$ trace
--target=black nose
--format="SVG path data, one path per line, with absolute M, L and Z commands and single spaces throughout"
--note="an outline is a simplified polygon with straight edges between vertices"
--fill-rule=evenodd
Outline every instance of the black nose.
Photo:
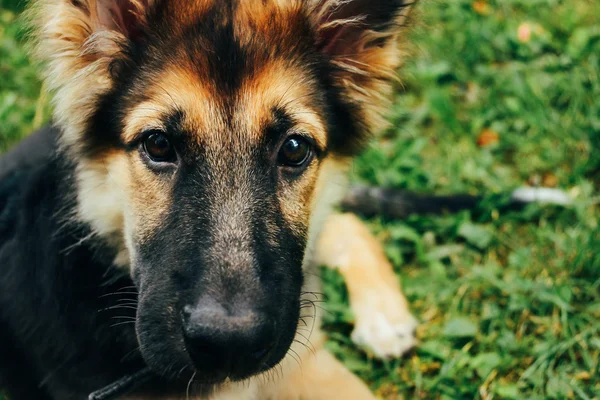
M 255 310 L 243 309 L 229 309 L 211 299 L 206 299 L 193 306 L 188 305 L 183 307 L 183 327 L 186 346 L 198 372 L 208 380 L 221 381 L 228 377 L 234 379 L 243 379 L 264 369 L 265 361 L 275 344 L 275 327 L 264 313 Z

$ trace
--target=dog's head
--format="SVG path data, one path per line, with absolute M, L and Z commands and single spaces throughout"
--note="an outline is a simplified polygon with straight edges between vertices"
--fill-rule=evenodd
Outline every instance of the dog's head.
M 295 336 L 300 315 L 306 245 L 318 228 L 316 205 L 330 200 L 325 188 L 337 185 L 332 175 L 382 122 L 381 110 L 386 108 L 399 57 L 398 37 L 406 15 L 406 0 L 43 0 L 39 8 L 39 51 L 48 64 L 47 80 L 55 94 L 55 118 L 63 130 L 62 144 L 77 166 L 79 218 L 89 222 L 97 234 L 124 246 L 122 264 L 129 267 L 139 292 L 136 328 L 143 357 L 156 372 L 197 370 L 197 378 L 209 382 L 245 378 L 274 366 L 285 356 Z

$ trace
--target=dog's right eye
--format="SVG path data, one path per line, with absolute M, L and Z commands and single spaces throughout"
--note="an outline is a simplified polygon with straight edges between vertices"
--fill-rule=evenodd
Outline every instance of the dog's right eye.
M 160 132 L 150 132 L 143 141 L 143 149 L 151 160 L 158 163 L 173 162 L 176 160 L 176 154 L 172 144 L 164 133 Z
M 280 148 L 278 156 L 278 162 L 283 166 L 298 168 L 304 166 L 310 158 L 311 154 L 311 144 L 304 138 L 298 135 L 294 135 L 287 139 Z

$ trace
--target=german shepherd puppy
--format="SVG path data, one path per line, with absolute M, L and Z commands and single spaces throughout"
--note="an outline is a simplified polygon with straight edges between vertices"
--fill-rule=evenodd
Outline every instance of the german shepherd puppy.
M 11 400 L 79 400 L 121 378 L 148 367 L 157 377 L 139 388 L 127 399 L 371 399 L 368 388 L 323 349 L 315 300 L 320 288 L 314 270 L 320 263 L 338 267 L 347 280 L 356 323 L 353 339 L 383 357 L 398 356 L 413 345 L 414 322 L 394 275 L 377 242 L 353 215 L 327 215 L 343 195 L 348 164 L 372 133 L 381 128 L 402 53 L 400 44 L 411 4 L 403 0 L 40 0 L 33 3 L 38 53 L 46 65 L 46 83 L 54 93 L 55 125 L 36 134 L 3 158 L 0 170 L 0 383 Z

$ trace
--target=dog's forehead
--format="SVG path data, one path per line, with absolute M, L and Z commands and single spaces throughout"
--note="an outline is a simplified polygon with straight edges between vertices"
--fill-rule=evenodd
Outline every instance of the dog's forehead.
M 240 27 L 249 24 L 254 24 L 256 29 L 277 31 L 275 24 L 291 24 L 298 22 L 297 17 L 304 15 L 307 3 L 311 0 L 154 0 L 149 2 L 154 6 L 155 15 L 160 15 L 163 20 L 168 19 L 182 27 L 186 25 L 193 24 L 200 20 L 217 25 L 226 25 L 231 22 Z
M 198 133 L 204 141 L 210 140 L 220 133 L 235 131 L 246 133 L 249 138 L 259 137 L 278 112 L 283 112 L 301 129 L 309 132 L 320 145 L 325 146 L 325 123 L 322 113 L 323 102 L 318 77 L 315 72 L 310 30 L 300 4 L 294 1 L 266 0 L 262 2 L 243 0 L 221 4 L 208 0 L 193 1 L 191 8 L 175 7 L 177 1 L 167 2 L 173 9 L 157 10 L 157 26 L 163 26 L 157 41 L 149 49 L 149 58 L 157 67 L 148 68 L 153 74 L 139 77 L 146 101 L 135 105 L 127 115 L 125 123 L 125 138 L 134 137 L 141 130 L 161 127 L 155 125 L 176 112 L 182 115 L 182 125 L 186 131 Z
M 304 56 L 314 50 L 312 41 L 313 35 L 304 1 L 296 0 L 164 0 L 156 5 L 151 14 L 149 26 L 153 27 L 151 35 L 160 47 L 169 52 L 165 56 L 186 57 L 211 79 L 223 89 L 236 89 L 242 77 L 252 71 L 255 65 L 260 65 L 275 58 L 286 58 L 290 61 Z M 224 63 L 229 63 L 229 68 L 224 68 Z

